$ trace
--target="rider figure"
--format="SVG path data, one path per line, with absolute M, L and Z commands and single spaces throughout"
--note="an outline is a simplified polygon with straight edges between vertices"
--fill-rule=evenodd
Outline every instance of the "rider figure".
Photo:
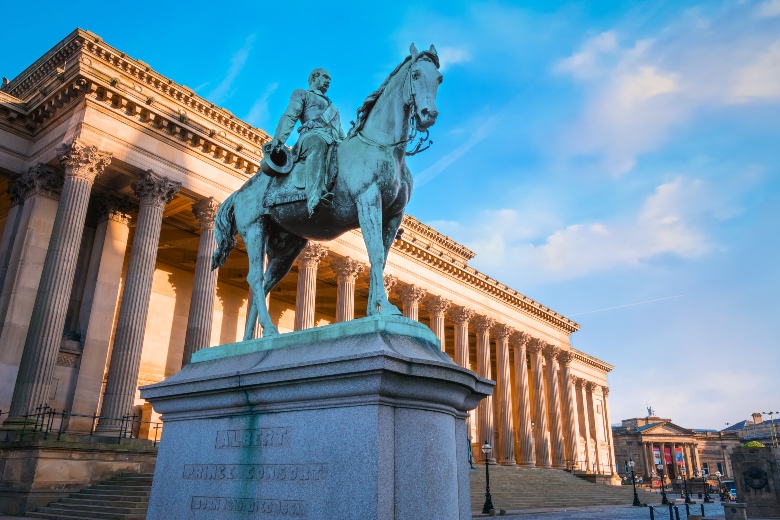
M 297 121 L 301 121 L 300 136 L 293 150 L 294 160 L 303 162 L 303 183 L 296 183 L 297 187 L 306 189 L 308 211 L 310 216 L 321 202 L 327 206 L 332 202 L 333 194 L 328 192 L 325 185 L 328 150 L 330 146 L 346 138 L 340 122 L 339 112 L 326 95 L 331 79 L 327 71 L 319 67 L 309 74 L 309 90 L 297 89 L 292 93 L 288 107 L 280 119 L 271 144 L 272 150 L 277 150 L 285 144 Z

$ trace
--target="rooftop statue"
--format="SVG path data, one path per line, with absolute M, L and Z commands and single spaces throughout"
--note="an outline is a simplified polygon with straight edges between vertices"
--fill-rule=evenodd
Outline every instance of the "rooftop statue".
M 212 269 L 221 266 L 236 243 L 235 234 L 240 234 L 246 245 L 249 261 L 248 282 L 255 295 L 243 339 L 251 339 L 255 321 L 258 317 L 265 337 L 279 333 L 269 317 L 265 297 L 289 271 L 298 255 L 310 240 L 331 240 L 352 229 L 361 228 L 370 261 L 370 279 L 367 315 L 401 315 L 399 309 L 388 301 L 384 288 L 384 268 L 390 248 L 397 235 L 412 189 L 412 177 L 404 158 L 419 152 L 438 114 L 435 104 L 438 87 L 442 80 L 436 48 L 420 52 L 412 44 L 410 53 L 377 90 L 370 94 L 358 111 L 356 120 L 346 137 L 341 127 L 338 111 L 325 95 L 330 84 L 330 75 L 323 69 L 316 69 L 309 75 L 309 91 L 295 90 L 270 144 L 265 145 L 261 170 L 222 203 L 215 219 L 216 250 L 212 260 Z M 285 144 L 297 121 L 301 121 L 300 137 L 291 151 Z M 412 150 L 406 151 L 420 130 L 424 133 Z

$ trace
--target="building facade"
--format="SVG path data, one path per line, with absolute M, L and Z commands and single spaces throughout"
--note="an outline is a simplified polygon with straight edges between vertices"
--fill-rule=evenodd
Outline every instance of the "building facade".
M 196 350 L 241 340 L 252 295 L 246 282 L 248 263 L 242 242 L 217 272 L 209 268 L 214 247 L 213 219 L 220 202 L 258 171 L 262 146 L 270 136 L 107 44 L 91 32 L 76 30 L 0 90 L 0 189 L 0 226 L 0 403 L 6 431 L 16 426 L 40 404 L 75 413 L 66 427 L 74 431 L 89 429 L 93 414 L 99 414 L 98 431 L 113 432 L 121 415 L 150 409 L 138 396 L 138 386 L 157 382 L 177 372 Z M 385 285 L 391 299 L 410 318 L 426 323 L 441 341 L 442 348 L 457 363 L 497 382 L 494 396 L 482 402 L 469 421 L 475 448 L 487 439 L 495 448 L 492 455 L 499 464 L 565 468 L 611 475 L 615 473 L 606 376 L 613 366 L 571 347 L 570 335 L 580 327 L 574 322 L 468 265 L 475 253 L 407 215 L 387 263 Z M 309 243 L 289 275 L 269 295 L 270 312 L 281 333 L 364 317 L 368 289 L 366 252 L 360 232 L 350 232 L 328 243 Z
M 650 416 L 623 420 L 621 426 L 612 427 L 618 471 L 623 476 L 630 476 L 628 461 L 633 460 L 635 473 L 648 479 L 657 476 L 656 466 L 661 462 L 665 474 L 672 482 L 683 476 L 687 478 L 702 475 L 715 476 L 718 471 L 725 478 L 733 478 L 730 455 L 734 447 L 739 446 L 740 438 L 732 432 L 692 429 L 684 428 L 673 423 L 670 419 Z

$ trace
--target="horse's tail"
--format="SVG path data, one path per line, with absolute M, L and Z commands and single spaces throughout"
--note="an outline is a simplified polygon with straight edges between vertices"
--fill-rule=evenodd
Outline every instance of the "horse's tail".
M 217 248 L 212 257 L 212 270 L 221 266 L 225 261 L 227 257 L 236 244 L 236 240 L 235 236 L 238 232 L 234 214 L 234 197 L 239 192 L 234 192 L 221 204 L 217 212 L 214 223 L 214 227 L 215 239 L 217 243 Z

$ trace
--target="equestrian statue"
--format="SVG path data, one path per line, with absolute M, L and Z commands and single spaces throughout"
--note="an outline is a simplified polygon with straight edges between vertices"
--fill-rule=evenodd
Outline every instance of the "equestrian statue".
M 212 259 L 212 270 L 220 267 L 236 244 L 236 234 L 240 234 L 246 246 L 249 262 L 248 282 L 255 295 L 243 339 L 251 339 L 258 316 L 264 337 L 279 334 L 269 316 L 265 297 L 290 270 L 296 258 L 310 240 L 331 240 L 352 229 L 361 228 L 370 261 L 370 279 L 367 315 L 401 315 L 400 310 L 388 300 L 384 287 L 384 267 L 392 244 L 398 234 L 405 208 L 410 199 L 413 180 L 404 158 L 420 152 L 438 115 L 434 101 L 442 78 L 435 48 L 420 52 L 412 44 L 409 54 L 358 110 L 355 123 L 345 137 L 338 112 L 326 95 L 331 78 L 325 69 L 316 69 L 309 75 L 309 90 L 298 89 L 293 92 L 288 108 L 280 120 L 272 140 L 264 146 L 261 170 L 222 203 L 215 218 L 215 235 L 217 247 Z M 291 151 L 285 143 L 298 120 L 300 137 Z M 424 133 L 414 147 L 418 132 Z

